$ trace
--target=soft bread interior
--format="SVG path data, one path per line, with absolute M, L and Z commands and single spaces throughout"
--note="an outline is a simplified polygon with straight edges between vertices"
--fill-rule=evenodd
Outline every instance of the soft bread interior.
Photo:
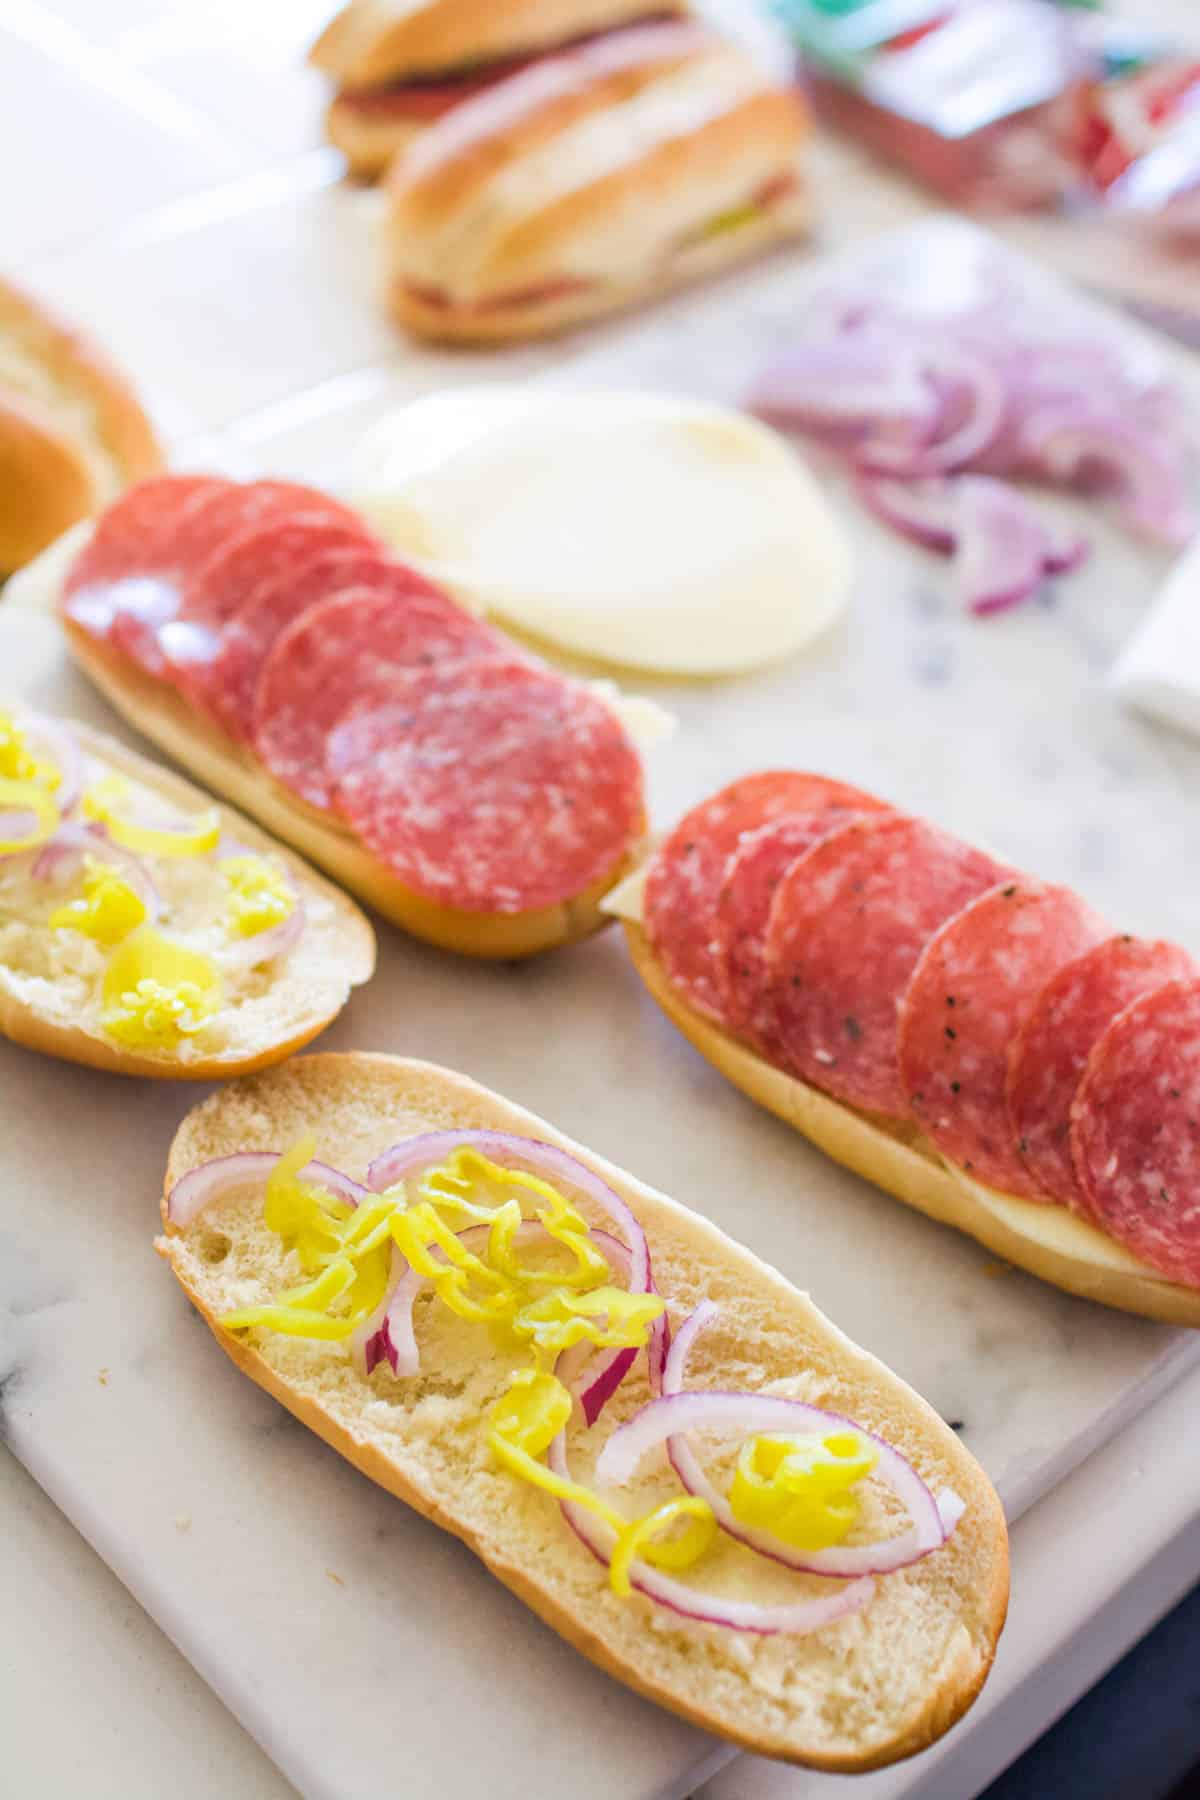
M 888 1436 L 936 1488 L 953 1487 L 968 1504 L 961 1526 L 947 1546 L 911 1569 L 883 1578 L 868 1609 L 809 1638 L 756 1637 L 681 1620 L 639 1598 L 620 1600 L 609 1591 L 603 1570 L 567 1530 L 552 1499 L 494 1466 L 479 1427 L 480 1412 L 500 1393 L 515 1362 L 484 1330 L 465 1324 L 428 1299 L 418 1302 L 417 1329 L 424 1365 L 418 1378 L 360 1377 L 338 1346 L 258 1332 L 236 1340 L 216 1323 L 225 1310 L 269 1297 L 294 1278 L 296 1265 L 262 1223 L 260 1191 L 232 1197 L 159 1243 L 177 1275 L 237 1364 L 376 1481 L 460 1537 L 538 1613 L 593 1660 L 649 1697 L 753 1750 L 828 1769 L 863 1770 L 918 1751 L 968 1707 L 989 1668 L 1007 1601 L 1007 1544 L 999 1501 L 982 1471 L 944 1423 L 896 1377 L 848 1340 L 782 1277 L 699 1217 L 565 1139 L 544 1122 L 448 1070 L 388 1057 L 315 1055 L 226 1088 L 192 1111 L 171 1148 L 167 1186 L 202 1161 L 244 1149 L 279 1148 L 312 1131 L 323 1157 L 360 1179 L 373 1155 L 404 1137 L 439 1128 L 495 1128 L 562 1145 L 589 1163 L 632 1207 L 648 1234 L 657 1281 L 677 1321 L 704 1296 L 719 1302 L 722 1318 L 697 1348 L 692 1385 L 767 1390 L 830 1405 Z M 705 1581 L 742 1597 L 773 1601 L 829 1588 L 732 1547 Z M 645 1380 L 635 1372 L 593 1432 L 572 1429 L 572 1457 L 583 1478 L 609 1426 L 647 1398 Z M 659 1456 L 633 1497 L 638 1502 L 678 1492 Z
M 1063 1207 L 1039 1204 L 986 1189 L 947 1163 L 915 1126 L 900 1128 L 841 1103 L 770 1064 L 690 1007 L 670 984 L 640 923 L 644 873 L 640 870 L 607 900 L 606 908 L 623 919 L 631 956 L 644 984 L 665 1013 L 701 1054 L 747 1095 L 789 1123 L 838 1162 L 936 1220 L 967 1233 L 997 1255 L 1071 1293 L 1165 1323 L 1200 1327 L 1200 1290 L 1184 1287 L 1159 1276 L 1124 1248 Z
M 370 979 L 375 963 L 375 937 L 364 915 L 343 894 L 240 815 L 221 808 L 222 837 L 252 850 L 283 858 L 303 895 L 306 919 L 304 933 L 293 952 L 253 970 L 224 970 L 224 1005 L 210 1027 L 173 1050 L 134 1050 L 115 1042 L 101 1029 L 103 953 L 93 941 L 73 931 L 49 931 L 43 918 L 63 897 L 39 896 L 36 909 L 31 906 L 27 875 L 0 863 L 0 1033 L 45 1052 L 122 1073 L 206 1079 L 248 1071 L 279 1060 L 315 1037 L 342 1009 L 352 988 Z M 211 801 L 190 784 L 83 724 L 71 724 L 96 778 L 116 771 L 163 801 L 171 817 L 207 812 Z M 194 874 L 189 858 L 159 872 L 184 906 Z

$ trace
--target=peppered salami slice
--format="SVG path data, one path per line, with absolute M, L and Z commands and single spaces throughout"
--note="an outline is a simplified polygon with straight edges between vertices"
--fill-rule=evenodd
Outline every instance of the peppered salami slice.
M 946 923 L 926 946 L 901 1005 L 899 1044 L 901 1074 L 914 1115 L 943 1155 L 984 1184 L 1027 1198 L 1046 1197 L 1021 1159 L 1009 1121 L 1006 1092 L 1009 1053 L 1046 982 L 1063 966 L 1111 934 L 1105 923 L 1072 891 L 1023 877 L 991 888 Z
M 212 476 L 163 475 L 134 485 L 100 516 L 90 539 L 77 557 L 63 585 L 62 612 L 95 638 L 108 638 L 115 620 L 124 611 L 152 618 L 171 605 L 175 565 L 172 538 L 188 518 L 219 494 L 238 492 L 236 483 Z
M 1114 1018 L 1140 996 L 1165 984 L 1198 973 L 1191 955 L 1175 945 L 1123 935 L 1106 939 L 1059 969 L 1044 986 L 1013 1045 L 1010 1056 L 1007 1089 L 1010 1123 L 1019 1152 L 1032 1176 L 1046 1194 L 1078 1211 L 1085 1208 L 1070 1148 L 1070 1111 L 1092 1050 Z
M 256 752 L 279 781 L 316 807 L 329 809 L 332 794 L 325 771 L 326 742 L 334 727 L 361 701 L 384 701 L 402 673 L 414 667 L 426 671 L 440 661 L 510 654 L 510 648 L 499 634 L 439 593 L 413 593 L 399 568 L 394 584 L 353 588 L 309 609 L 279 636 L 264 663 L 255 695 L 252 739 Z
M 769 981 L 766 960 L 767 933 L 774 892 L 789 869 L 826 836 L 857 815 L 845 808 L 833 807 L 822 813 L 791 813 L 743 835 L 728 862 L 717 905 L 714 932 L 714 957 L 722 1020 L 725 1027 L 774 1060 L 781 1055 L 774 985 Z
M 397 580 L 397 565 L 385 551 L 368 543 L 315 550 L 309 542 L 302 561 L 276 568 L 256 585 L 234 615 L 221 626 L 212 659 L 180 671 L 178 677 L 195 703 L 207 710 L 234 739 L 247 740 L 252 732 L 255 694 L 261 672 L 273 646 L 283 631 L 311 607 L 356 587 L 390 588 Z M 404 590 L 437 592 L 415 574 L 405 571 Z
M 362 525 L 300 514 L 273 518 L 226 541 L 183 585 L 177 614 L 159 629 L 159 645 L 172 678 L 202 703 L 205 692 L 205 677 L 219 650 L 221 630 L 251 597 L 258 585 L 287 579 L 291 573 L 303 570 L 309 558 L 324 552 L 377 548 Z
M 899 1004 L 924 947 L 943 922 L 1000 879 L 1004 871 L 988 856 L 920 820 L 896 813 L 851 820 L 829 835 L 791 867 L 778 888 L 771 909 L 766 948 L 767 979 L 774 995 L 780 1046 L 787 1063 L 799 1076 L 850 1104 L 893 1118 L 908 1118 L 909 1109 L 896 1055 Z
M 1200 978 L 1169 982 L 1133 1002 L 1112 1021 L 1093 1049 L 1072 1108 L 1072 1149 L 1086 1217 L 1161 1274 L 1190 1286 L 1200 1286 Z
M 820 813 L 832 809 L 870 810 L 883 804 L 851 786 L 817 775 L 791 771 L 771 771 L 740 778 L 689 812 L 657 852 L 651 864 L 644 893 L 643 918 L 650 942 L 670 981 L 698 1011 L 722 1021 L 722 995 L 715 951 L 717 907 L 729 860 L 744 833 L 754 831 L 790 812 Z
M 565 902 L 613 874 L 641 832 L 644 806 L 640 758 L 616 715 L 587 688 L 524 660 L 490 658 L 410 672 L 394 682 L 391 699 L 356 710 L 330 737 L 328 758 L 336 806 L 372 853 L 408 887 L 442 906 L 475 913 L 504 914 L 533 911 Z

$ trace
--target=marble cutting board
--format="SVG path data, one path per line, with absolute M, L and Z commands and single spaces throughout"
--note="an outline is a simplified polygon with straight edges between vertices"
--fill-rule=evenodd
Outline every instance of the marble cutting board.
M 577 1800 L 672 1800 L 687 1793 L 726 1752 L 591 1669 L 482 1572 L 465 1550 L 372 1487 L 234 1371 L 151 1252 L 165 1144 L 196 1090 L 108 1078 L 0 1046 L 0 1422 L 7 1442 L 306 1796 L 474 1796 L 485 1761 L 492 1800 L 566 1790 Z M 730 1088 L 681 1041 L 643 993 L 614 932 L 536 964 L 494 968 L 445 958 L 383 926 L 379 971 L 322 1045 L 396 1050 L 447 1062 L 500 1089 L 711 1217 L 777 1265 L 952 1420 L 997 1482 L 1013 1518 L 1200 1356 L 1200 1340 L 1076 1301 L 1008 1268 L 832 1165 Z M 653 805 L 662 821 L 741 770 L 784 760 L 827 767 L 985 840 L 1043 874 L 1074 882 L 1129 928 L 1173 935 L 1200 950 L 1190 896 L 1200 752 L 1117 710 L 1097 678 L 1146 601 L 1155 560 L 1107 530 L 1093 569 L 1026 613 L 985 627 L 954 614 L 934 566 L 855 517 L 860 576 L 850 618 L 820 645 L 780 669 L 731 683 L 650 685 L 682 719 L 678 737 L 654 754 Z M 590 378 L 735 392 L 747 359 L 787 328 L 808 272 L 788 260 L 699 301 L 682 302 L 575 365 Z M 0 612 L 1 680 L 37 703 L 114 727 L 42 619 Z M 333 475 L 340 421 L 326 417 L 256 446 L 260 466 Z

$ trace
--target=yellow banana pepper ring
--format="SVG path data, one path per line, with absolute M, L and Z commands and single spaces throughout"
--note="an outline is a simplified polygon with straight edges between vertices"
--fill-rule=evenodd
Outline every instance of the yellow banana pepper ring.
M 138 853 L 177 858 L 201 855 L 215 848 L 220 840 L 220 816 L 215 808 L 196 816 L 183 828 L 159 827 L 143 824 L 123 816 L 119 809 L 129 796 L 129 783 L 119 776 L 110 776 L 102 779 L 83 795 L 82 808 L 85 817 L 105 825 L 113 841 Z
M 630 1293 L 609 1285 L 578 1294 L 563 1290 L 551 1292 L 522 1307 L 511 1320 L 514 1332 L 520 1337 L 529 1339 L 540 1351 L 557 1353 L 585 1340 L 603 1348 L 644 1348 L 652 1326 L 665 1310 L 665 1301 L 657 1294 Z
M 29 779 L 18 779 L 0 778 L 0 819 L 15 814 L 32 816 L 32 828 L 25 836 L 14 839 L 0 837 L 0 854 L 16 853 L 39 847 L 53 837 L 60 824 L 60 812 L 46 788 Z
M 109 1035 L 130 1046 L 154 1048 L 174 1047 L 181 1039 L 198 1033 L 219 1010 L 222 998 L 221 978 L 212 960 L 200 953 L 172 941 L 144 924 L 124 939 L 110 958 L 102 984 L 104 1008 L 100 1022 Z
M 610 1557 L 610 1583 L 613 1593 L 626 1598 L 633 1592 L 630 1574 L 632 1563 L 640 1558 L 656 1567 L 675 1572 L 689 1569 L 709 1550 L 717 1534 L 716 1520 L 709 1502 L 696 1497 L 682 1497 L 664 1504 L 645 1516 L 629 1523 L 620 1531 Z M 664 1541 L 654 1541 L 679 1521 L 690 1521 L 683 1532 Z
M 878 1454 L 866 1440 L 853 1431 L 844 1430 L 821 1436 L 798 1437 L 762 1436 L 750 1439 L 741 1446 L 729 1495 L 730 1508 L 741 1524 L 770 1533 L 797 1550 L 820 1550 L 842 1543 L 859 1519 L 859 1501 L 852 1490 L 874 1467 Z
M 50 914 L 49 925 L 58 930 L 70 929 L 89 937 L 106 948 L 111 948 L 145 922 L 148 916 L 146 904 L 130 883 L 112 868 L 90 856 L 85 858 L 82 893 Z
M 53 763 L 43 762 L 29 750 L 26 732 L 10 712 L 0 709 L 0 778 L 21 782 L 32 782 L 51 793 L 61 786 L 61 772 Z
M 229 889 L 228 924 L 231 935 L 244 938 L 254 937 L 280 924 L 291 916 L 296 907 L 296 896 L 283 871 L 263 857 L 248 854 L 224 858 L 219 867 Z

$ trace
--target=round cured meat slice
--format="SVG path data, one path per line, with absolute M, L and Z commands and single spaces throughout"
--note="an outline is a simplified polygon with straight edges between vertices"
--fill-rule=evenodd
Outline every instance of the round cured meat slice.
M 279 636 L 263 667 L 256 690 L 252 739 L 257 755 L 286 787 L 320 809 L 331 807 L 331 793 L 325 769 L 326 742 L 332 730 L 350 710 L 365 701 L 384 701 L 400 674 L 415 667 L 425 672 L 440 661 L 506 654 L 508 647 L 500 635 L 442 595 L 413 594 L 405 579 L 408 571 L 398 570 L 394 584 L 354 588 L 309 609 Z
M 372 853 L 408 887 L 443 907 L 486 915 L 538 911 L 570 900 L 615 873 L 643 829 L 643 770 L 636 750 L 613 711 L 590 691 L 550 670 L 521 661 L 485 659 L 409 674 L 397 683 L 391 700 L 353 713 L 329 739 L 329 765 L 338 809 Z
M 741 778 L 690 811 L 661 846 L 651 864 L 644 893 L 643 916 L 649 941 L 669 980 L 697 1011 L 722 1022 L 722 995 L 715 951 L 717 908 L 729 861 L 744 833 L 754 831 L 788 813 L 875 809 L 883 803 L 848 785 L 817 775 L 791 771 L 768 771 Z
M 774 897 L 767 938 L 767 978 L 774 995 L 779 1042 L 786 1062 L 797 1075 L 850 1104 L 897 1120 L 909 1117 L 909 1107 L 896 1056 L 899 1005 L 925 945 L 942 924 L 1005 874 L 990 857 L 916 818 L 892 814 L 851 821 L 828 836 L 789 869 Z
M 1091 1051 L 1113 1019 L 1136 999 L 1172 980 L 1187 978 L 1199 972 L 1190 954 L 1175 945 L 1125 935 L 1108 938 L 1061 968 L 1044 986 L 1012 1048 L 1008 1076 L 1008 1103 L 1012 1132 L 1027 1168 L 1046 1194 L 1078 1211 L 1085 1208 L 1070 1148 L 1070 1112 Z
M 1087 1217 L 1159 1273 L 1175 1281 L 1200 1288 L 1200 979 L 1170 982 L 1133 1002 L 1112 1022 L 1093 1049 L 1072 1111 L 1072 1149 Z
M 983 1184 L 1032 1200 L 1046 1197 L 1022 1161 L 1009 1122 L 1006 1093 L 1009 1054 L 1043 987 L 1059 968 L 1111 934 L 1105 923 L 1072 891 L 1022 878 L 991 888 L 943 926 L 926 947 L 902 1002 L 899 1039 L 901 1073 L 914 1115 L 945 1157 Z
M 288 567 L 267 576 L 253 588 L 243 605 L 221 628 L 213 658 L 179 674 L 192 700 L 209 711 L 230 735 L 242 741 L 251 736 L 257 681 L 273 646 L 283 631 L 309 608 L 353 588 L 391 585 L 397 566 L 386 552 L 367 543 L 351 547 L 331 548 L 308 555 L 300 567 Z M 410 583 L 414 591 L 436 592 L 413 573 Z
M 173 676 L 178 670 L 183 687 L 193 686 L 198 697 L 204 693 L 205 675 L 219 651 L 221 629 L 251 598 L 258 584 L 288 579 L 290 573 L 303 570 L 309 558 L 327 552 L 376 547 L 362 525 L 325 520 L 319 516 L 274 517 L 229 539 L 183 584 L 176 616 L 160 626 L 159 647 Z
M 727 1029 L 742 1037 L 774 1061 L 781 1058 L 774 988 L 767 975 L 766 948 L 771 906 L 778 885 L 791 866 L 829 834 L 857 815 L 846 809 L 833 807 L 822 813 L 791 813 L 744 835 L 728 860 L 716 910 L 714 955 L 722 1018 Z
M 107 638 L 122 611 L 153 618 L 172 604 L 162 577 L 173 572 L 172 536 L 185 520 L 219 494 L 237 492 L 237 485 L 220 477 L 164 475 L 134 485 L 100 516 L 91 537 L 75 561 L 63 586 L 62 612 L 95 638 Z

